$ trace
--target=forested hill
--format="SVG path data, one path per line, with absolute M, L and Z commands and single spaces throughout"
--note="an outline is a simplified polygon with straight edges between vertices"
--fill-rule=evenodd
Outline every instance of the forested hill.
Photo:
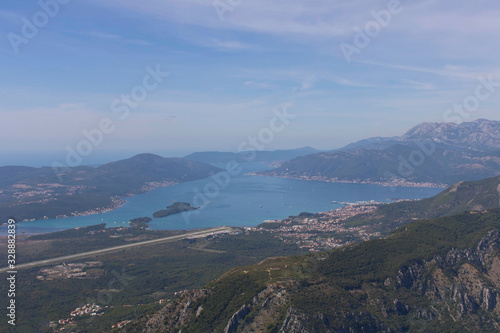
M 222 170 L 206 163 L 178 158 L 165 158 L 152 154 L 140 154 L 128 159 L 113 162 L 97 167 L 82 166 L 71 168 L 61 168 L 57 170 L 50 167 L 34 168 L 10 166 L 0 168 L 0 220 L 6 221 L 8 217 L 14 217 L 20 220 L 28 219 L 53 218 L 57 216 L 112 208 L 116 206 L 119 198 L 144 192 L 154 188 L 207 177 Z
M 497 332 L 500 321 L 500 210 L 496 210 L 486 213 L 468 213 L 432 220 L 412 222 L 392 233 L 389 237 L 303 257 L 271 258 L 256 265 L 233 269 L 202 289 L 188 291 L 180 298 L 157 312 L 127 325 L 121 332 L 285 332 L 289 333 L 328 332 Z
M 433 197 L 415 201 L 406 201 L 382 205 L 378 207 L 376 211 L 366 214 L 354 216 L 353 218 L 348 219 L 345 223 L 352 226 L 358 225 L 377 224 L 383 226 L 385 230 L 392 230 L 405 223 L 418 219 L 429 219 L 452 215 L 468 211 L 483 211 L 500 207 L 500 177 L 494 177 L 478 181 L 464 182 L 460 182 L 450 187 Z
M 287 161 L 297 157 L 318 153 L 318 150 L 311 147 L 302 147 L 302 148 L 286 150 L 266 151 L 252 151 L 236 153 L 234 152 L 196 152 L 184 157 L 186 159 L 215 164 L 224 163 L 231 161 L 235 161 L 241 163 L 249 162 L 266 163 L 277 163 Z

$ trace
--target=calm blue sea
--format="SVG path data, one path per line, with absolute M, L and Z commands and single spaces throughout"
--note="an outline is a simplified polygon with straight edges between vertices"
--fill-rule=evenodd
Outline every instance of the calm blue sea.
M 230 183 L 224 188 L 214 186 L 215 182 L 209 178 L 157 189 L 144 194 L 128 198 L 126 204 L 116 210 L 102 214 L 51 220 L 43 220 L 18 223 L 17 228 L 18 234 L 45 233 L 106 222 L 107 227 L 128 226 L 128 221 L 133 218 L 149 216 L 175 201 L 182 201 L 191 203 L 195 206 L 203 205 L 203 208 L 191 213 L 173 215 L 165 218 L 155 219 L 150 223 L 150 229 L 160 230 L 165 229 L 191 229 L 221 226 L 255 226 L 268 219 L 280 219 L 303 212 L 317 212 L 340 208 L 339 204 L 332 203 L 332 201 L 346 201 L 350 202 L 374 200 L 382 202 L 389 202 L 391 198 L 418 199 L 430 197 L 443 190 L 436 188 L 398 188 L 393 192 L 390 187 L 366 184 L 349 184 L 306 181 L 246 175 L 243 173 L 231 178 Z M 245 172 L 264 169 L 263 165 L 246 165 Z M 208 196 L 203 197 L 197 193 L 208 193 Z M 1 228 L 0 232 L 5 235 L 6 229 Z

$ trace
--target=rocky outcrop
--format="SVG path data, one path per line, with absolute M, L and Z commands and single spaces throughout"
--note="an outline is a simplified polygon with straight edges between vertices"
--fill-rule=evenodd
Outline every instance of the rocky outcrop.
M 228 323 L 224 332 L 224 333 L 235 332 L 237 331 L 243 333 L 266 331 L 270 325 L 279 325 L 276 319 L 290 301 L 289 296 L 284 285 L 271 284 L 252 299 L 251 303 L 242 306 L 239 311 L 236 312 Z M 243 320 L 247 315 L 251 315 L 252 319 L 250 320 Z
M 148 319 L 145 325 L 143 332 L 147 333 L 162 332 L 178 332 L 178 328 L 194 317 L 198 316 L 202 312 L 202 307 L 196 307 L 192 306 L 201 299 L 207 297 L 210 293 L 210 291 L 206 289 L 197 289 L 186 292 L 177 302 L 169 304 Z
M 237 329 L 239 325 L 248 313 L 252 310 L 252 306 L 250 305 L 244 305 L 235 313 L 234 313 L 224 330 L 224 333 L 236 333 Z
M 305 326 L 309 320 L 307 316 L 301 313 L 296 309 L 290 308 L 287 313 L 283 323 L 278 333 L 308 333 L 310 332 Z
M 418 263 L 400 269 L 396 278 L 395 289 L 402 288 L 409 289 L 424 297 L 434 303 L 441 303 L 445 305 L 453 319 L 462 318 L 466 315 L 477 313 L 480 309 L 491 312 L 500 313 L 500 295 L 498 275 L 498 251 L 500 247 L 500 231 L 492 230 L 485 235 L 474 249 L 452 249 L 443 256 L 434 256 L 431 260 Z M 432 320 L 435 316 L 429 314 L 430 309 L 418 309 L 418 315 Z

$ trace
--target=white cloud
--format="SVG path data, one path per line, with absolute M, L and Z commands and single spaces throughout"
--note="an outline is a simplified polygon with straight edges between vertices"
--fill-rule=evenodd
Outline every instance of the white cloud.
M 341 42 L 351 41 L 355 34 L 354 27 L 363 28 L 367 22 L 375 20 L 371 13 L 386 10 L 388 6 L 388 0 L 316 0 L 312 3 L 305 0 L 245 0 L 231 10 L 226 12 L 223 21 L 220 20 L 211 0 L 145 0 L 140 2 L 129 0 L 110 0 L 105 2 L 93 0 L 99 6 L 111 6 L 118 10 L 132 11 L 136 14 L 142 13 L 144 17 L 157 18 L 158 22 L 151 26 L 158 30 L 162 22 L 174 22 L 183 26 L 193 26 L 211 29 L 206 34 L 211 34 L 215 31 L 240 32 L 249 32 L 304 44 L 314 45 L 319 48 L 325 47 L 325 43 L 337 46 Z M 391 57 L 399 55 L 403 57 L 414 50 L 421 52 L 427 48 L 434 52 L 436 56 L 459 57 L 476 56 L 486 50 L 490 51 L 488 57 L 498 54 L 499 47 L 491 44 L 491 38 L 500 35 L 500 9 L 497 1 L 489 0 L 472 4 L 468 1 L 462 0 L 445 3 L 433 0 L 422 0 L 418 1 L 401 1 L 403 12 L 393 16 L 390 23 L 377 38 L 376 44 L 385 45 L 385 49 L 376 49 L 381 55 Z M 216 39 L 212 41 L 214 47 L 230 50 L 250 48 L 244 41 Z M 397 45 L 402 41 L 407 42 L 414 41 L 409 48 Z
M 426 82 L 421 82 L 413 80 L 407 79 L 408 80 L 403 80 L 411 84 L 415 89 L 422 90 L 432 90 L 436 88 L 434 84 Z
M 221 21 L 214 6 L 214 0 L 172 0 L 168 1 L 152 0 L 146 0 L 139 3 L 126 0 L 112 0 L 107 2 L 93 1 L 101 6 L 112 6 L 118 9 L 126 9 L 160 18 L 167 19 L 183 24 L 188 24 L 216 29 L 235 30 L 273 34 L 316 36 L 324 37 L 346 35 L 352 31 L 348 18 L 359 16 L 356 6 L 360 4 L 375 3 L 379 0 L 360 0 L 352 1 L 348 4 L 342 1 L 335 1 L 317 0 L 312 6 L 308 1 L 288 0 L 265 1 L 261 0 L 243 1 L 231 11 L 226 12 L 225 20 Z
M 234 40 L 226 40 L 212 39 L 209 43 L 205 44 L 205 46 L 216 49 L 226 51 L 235 51 L 244 50 L 255 49 L 256 47 L 252 45 L 238 41 Z
M 79 35 L 93 38 L 102 39 L 109 41 L 119 42 L 138 45 L 147 46 L 152 45 L 152 43 L 144 40 L 136 39 L 129 39 L 117 34 L 99 31 L 82 31 L 66 30 L 66 32 Z
M 255 81 L 251 80 L 252 81 L 245 81 L 244 84 L 245 86 L 257 89 L 271 89 L 276 88 L 276 85 L 271 84 L 266 82 L 259 81 Z
M 357 61 L 360 63 L 377 66 L 408 71 L 420 72 L 427 73 L 435 75 L 442 76 L 452 79 L 471 80 L 477 80 L 481 76 L 486 77 L 492 74 L 496 76 L 496 74 L 500 73 L 500 70 L 489 71 L 486 69 L 466 68 L 468 67 L 459 66 L 445 65 L 442 69 L 430 68 L 414 66 L 400 65 L 392 63 L 383 63 L 371 61 Z

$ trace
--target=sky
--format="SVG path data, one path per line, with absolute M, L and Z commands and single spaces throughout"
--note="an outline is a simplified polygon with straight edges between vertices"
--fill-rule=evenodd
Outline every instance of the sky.
M 310 146 L 323 150 L 337 148 L 354 141 L 370 137 L 400 135 L 421 122 L 470 121 L 480 118 L 499 120 L 500 92 L 500 4 L 497 0 L 457 1 L 301 0 L 46 0 L 36 1 L 18 0 L 2 2 L 0 11 L 0 152 L 55 151 L 62 156 L 72 150 L 80 153 L 83 160 L 110 150 L 154 152 L 177 155 L 206 150 L 235 151 L 253 136 L 263 149 L 270 150 Z M 283 113 L 294 115 L 287 118 L 274 118 Z M 465 104 L 466 111 L 457 111 Z

